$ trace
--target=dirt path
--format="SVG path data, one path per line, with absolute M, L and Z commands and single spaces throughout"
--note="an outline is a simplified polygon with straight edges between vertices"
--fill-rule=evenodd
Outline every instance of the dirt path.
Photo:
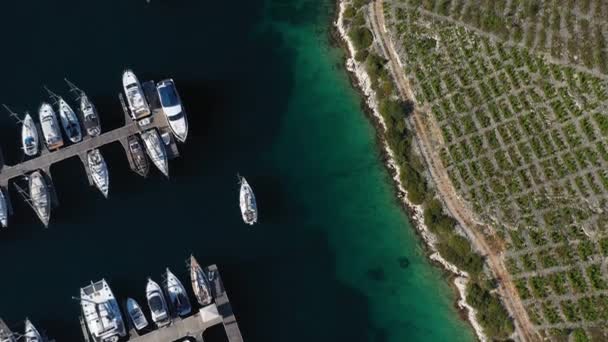
M 491 227 L 483 226 L 476 220 L 476 216 L 468 208 L 458 196 L 449 178 L 447 171 L 443 166 L 437 152 L 433 147 L 441 143 L 434 138 L 442 136 L 432 134 L 437 128 L 433 126 L 433 119 L 425 117 L 428 110 L 415 110 L 412 117 L 415 128 L 416 139 L 438 191 L 448 210 L 464 229 L 477 249 L 481 251 L 486 257 L 487 264 L 493 273 L 499 284 L 498 290 L 507 308 L 514 320 L 517 334 L 523 341 L 535 341 L 540 339 L 531 323 L 515 287 L 510 275 L 507 271 L 501 256 L 502 245 L 490 244 L 483 232 L 485 230 L 493 234 Z M 399 58 L 389 37 L 386 30 L 383 8 L 383 0 L 376 0 L 372 6 L 372 13 L 376 26 L 376 36 L 380 38 L 383 48 L 388 54 L 390 68 L 402 98 L 416 101 L 408 80 L 405 76 L 402 68 L 399 63 Z

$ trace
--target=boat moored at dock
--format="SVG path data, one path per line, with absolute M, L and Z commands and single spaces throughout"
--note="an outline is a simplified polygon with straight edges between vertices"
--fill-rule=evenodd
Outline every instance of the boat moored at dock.
M 95 185 L 106 198 L 108 197 L 109 187 L 109 174 L 106 162 L 98 149 L 93 149 L 87 153 L 87 164 L 92 178 Z
M 209 282 L 207 276 L 203 270 L 198 262 L 192 254 L 189 261 L 190 269 L 190 274 L 192 286 L 195 296 L 199 304 L 203 306 L 207 306 L 211 303 L 213 299 L 210 290 Z
M 151 129 L 142 133 L 141 132 L 141 136 L 147 151 L 148 155 L 156 167 L 167 177 L 169 177 L 168 160 L 166 151 L 165 146 L 158 133 L 156 129 Z
M 74 84 L 68 80 L 64 79 L 69 86 L 71 91 L 77 93 L 77 100 L 79 104 L 79 108 L 82 115 L 83 121 L 83 125 L 86 131 L 89 136 L 99 136 L 101 133 L 101 128 L 98 113 L 96 108 L 90 99 L 84 91 L 80 89 Z
M 58 102 L 60 118 L 63 127 L 69 139 L 72 143 L 76 143 L 82 141 L 82 134 L 80 125 L 77 117 L 75 113 L 71 107 L 62 97 L 58 97 Z
M 135 168 L 135 172 L 144 177 L 148 176 L 149 170 L 149 163 L 145 153 L 144 148 L 141 142 L 137 135 L 133 135 L 128 137 L 127 141 L 128 143 L 129 152 L 134 163 Z
M 112 291 L 106 281 L 102 280 L 84 287 L 80 289 L 80 300 L 83 317 L 89 332 L 94 342 L 116 342 L 126 335 L 125 325 L 118 305 Z
M 46 341 L 39 332 L 29 319 L 26 318 L 25 323 L 25 331 L 24 338 L 26 342 L 44 342 Z
M 24 152 L 27 156 L 34 156 L 38 154 L 39 150 L 39 138 L 37 129 L 34 121 L 30 114 L 26 112 L 25 116 L 22 122 L 22 148 Z
M 170 129 L 177 140 L 183 143 L 186 140 L 188 132 L 188 124 L 185 111 L 173 80 L 171 79 L 167 79 L 158 83 L 157 87 L 157 91 L 161 106 L 169 124 Z
M 128 69 L 123 72 L 122 81 L 124 90 L 128 104 L 130 110 L 132 115 L 133 119 L 137 120 L 141 118 L 145 117 L 151 114 L 151 112 L 147 101 L 144 95 L 143 89 L 138 79 L 135 75 L 131 70 Z
M 148 282 L 146 288 L 146 296 L 148 304 L 150 309 L 153 322 L 160 328 L 169 325 L 171 321 L 167 306 L 161 287 L 155 282 L 150 278 L 148 278 Z
M 191 311 L 191 305 L 186 291 L 183 285 L 179 279 L 171 272 L 169 268 L 166 268 L 165 281 L 165 289 L 168 296 L 170 306 L 171 306 L 175 313 L 183 317 L 188 315 Z
M 257 223 L 258 217 L 258 212 L 257 203 L 253 191 L 251 187 L 244 177 L 239 176 L 240 186 L 241 184 L 239 198 L 241 211 L 243 220 L 246 224 L 252 225 Z
M 49 189 L 44 177 L 40 171 L 36 171 L 29 175 L 28 186 L 29 184 L 29 194 L 32 207 L 43 224 L 44 224 L 47 228 L 50 220 L 51 204 Z
M 126 304 L 126 309 L 130 319 L 133 324 L 137 330 L 141 330 L 148 326 L 148 322 L 141 308 L 137 302 L 133 298 L 128 298 Z
M 8 209 L 7 200 L 4 194 L 4 191 L 0 189 L 0 223 L 3 227 L 7 227 L 8 225 Z
M 64 144 L 60 129 L 54 112 L 51 105 L 43 101 L 39 109 L 39 118 L 42 130 L 42 133 L 45 140 L 46 145 L 49 150 L 59 149 Z

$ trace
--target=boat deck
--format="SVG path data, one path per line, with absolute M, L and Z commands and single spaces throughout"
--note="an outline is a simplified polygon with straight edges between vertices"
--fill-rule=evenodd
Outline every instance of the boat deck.
M 51 165 L 73 157 L 78 156 L 83 164 L 90 185 L 93 186 L 93 181 L 88 169 L 86 155 L 88 151 L 116 142 L 120 143 L 125 151 L 131 169 L 137 172 L 136 166 L 130 153 L 127 140 L 129 136 L 137 134 L 155 127 L 161 134 L 170 130 L 167 120 L 161 108 L 155 91 L 147 91 L 145 92 L 152 109 L 152 114 L 148 117 L 151 121 L 143 126 L 132 119 L 126 107 L 122 106 L 125 122 L 123 126 L 106 132 L 94 137 L 85 135 L 81 142 L 69 145 L 53 151 L 49 151 L 44 144 L 41 144 L 41 152 L 38 156 L 14 165 L 8 165 L 4 163 L 4 159 L 0 150 L 0 187 L 5 195 L 9 211 L 12 215 L 12 207 L 8 190 L 9 181 L 26 175 L 37 170 L 43 170 L 51 188 L 52 202 L 53 206 L 58 206 L 58 200 L 52 184 Z M 175 140 L 170 133 L 171 143 L 166 147 L 168 159 L 177 158 L 179 154 Z M 154 80 L 143 83 L 154 85 Z

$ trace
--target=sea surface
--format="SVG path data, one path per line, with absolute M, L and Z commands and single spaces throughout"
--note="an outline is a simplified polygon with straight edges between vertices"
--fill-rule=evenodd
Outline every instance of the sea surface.
M 335 3 L 331 0 L 217 1 L 187 0 L 113 0 L 95 1 L 65 0 L 61 1 L 12 1 L 1 4 L 0 29 L 3 44 L 0 101 L 16 111 L 36 113 L 40 102 L 47 99 L 43 85 L 71 99 L 63 80 L 65 76 L 88 92 L 99 108 L 104 130 L 121 126 L 122 115 L 118 99 L 123 68 L 132 67 L 141 80 L 174 78 L 188 110 L 190 131 L 187 143 L 180 146 L 181 158 L 170 162 L 171 179 L 167 180 L 155 169 L 147 180 L 132 173 L 119 143 L 101 148 L 110 169 L 111 187 L 108 201 L 87 183 L 83 167 L 77 157 L 52 166 L 51 172 L 61 205 L 53 210 L 50 228 L 45 229 L 11 186 L 14 211 L 9 228 L 0 232 L 0 316 L 20 331 L 26 316 L 57 341 L 80 341 L 79 304 L 70 298 L 91 280 L 107 279 L 119 298 L 134 297 L 143 304 L 147 276 L 159 281 L 166 266 L 188 283 L 185 261 L 191 252 L 204 264 L 218 263 L 245 341 L 309 342 L 314 341 L 472 341 L 473 333 L 454 308 L 455 297 L 442 272 L 427 261 L 420 242 L 396 198 L 389 174 L 383 166 L 373 127 L 361 109 L 361 99 L 349 83 L 340 48 L 330 46 L 330 32 Z M 247 177 L 258 197 L 261 223 L 251 228 L 242 223 L 238 206 L 237 173 Z M 4 112 L 0 116 L 0 144 L 8 164 L 20 162 L 18 127 Z

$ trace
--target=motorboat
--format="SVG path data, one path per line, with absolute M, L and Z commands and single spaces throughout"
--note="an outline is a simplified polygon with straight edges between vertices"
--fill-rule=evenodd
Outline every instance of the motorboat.
M 25 331 L 24 338 L 26 342 L 42 342 L 46 341 L 39 332 L 29 319 L 26 318 L 25 323 Z
M 133 298 L 128 298 L 126 304 L 127 312 L 133 324 L 137 330 L 141 330 L 148 326 L 148 322 L 141 308 L 137 302 Z
M 69 139 L 72 143 L 76 143 L 82 141 L 82 134 L 80 124 L 76 115 L 74 111 L 64 99 L 58 96 L 59 113 L 61 122 L 64 129 Z
M 91 282 L 91 284 L 80 289 L 80 300 L 83 317 L 89 332 L 94 342 L 116 342 L 126 335 L 126 329 L 117 301 L 105 278 L 95 283 Z
M 149 163 L 140 139 L 135 135 L 131 135 L 133 136 L 129 136 L 127 140 L 130 153 L 135 167 L 135 171 L 142 176 L 145 177 L 149 174 Z
M 0 223 L 3 227 L 7 227 L 8 225 L 8 209 L 7 200 L 5 196 L 4 191 L 0 189 Z
M 94 183 L 96 186 L 106 198 L 108 197 L 109 187 L 109 174 L 108 170 L 107 165 L 99 150 L 100 149 L 93 149 L 87 153 L 87 162 L 90 173 Z
M 148 155 L 156 167 L 167 177 L 169 177 L 168 160 L 166 151 L 165 146 L 162 141 L 156 129 L 151 129 L 142 133 L 141 132 L 141 136 L 147 151 Z
M 39 140 L 38 131 L 35 123 L 33 119 L 30 114 L 26 112 L 24 119 L 22 121 L 22 148 L 24 152 L 27 156 L 34 156 L 38 154 L 39 150 Z
M 180 280 L 167 268 L 165 276 L 165 289 L 168 296 L 169 303 L 172 308 L 178 315 L 183 317 L 188 315 L 191 311 L 191 305 L 186 291 Z
M 148 304 L 150 309 L 153 322 L 160 328 L 166 326 L 171 323 L 170 317 L 168 309 L 161 287 L 155 282 L 150 278 L 148 278 L 148 282 L 146 288 L 146 296 Z
M 240 202 L 240 207 L 242 215 L 243 221 L 248 224 L 252 225 L 256 223 L 258 219 L 258 211 L 255 196 L 251 187 L 245 178 L 239 176 L 240 186 L 240 194 L 239 198 Z
M 157 83 L 157 91 L 160 101 L 161 106 L 174 136 L 181 142 L 185 142 L 188 132 L 188 124 L 186 116 L 186 113 L 174 83 L 173 79 L 167 79 Z
M 208 279 L 204 271 L 201 267 L 198 262 L 192 254 L 190 257 L 190 274 L 193 291 L 197 300 L 200 305 L 205 306 L 210 305 L 213 299 L 210 290 Z
M 29 177 L 28 184 L 29 182 L 29 195 L 32 206 L 42 223 L 47 227 L 49 223 L 51 210 L 51 202 L 49 189 L 44 177 L 40 171 L 34 171 Z
M 143 89 L 139 81 L 135 75 L 130 69 L 124 71 L 122 78 L 123 86 L 129 108 L 132 114 L 132 117 L 137 120 L 146 116 L 150 115 L 151 112 L 147 101 L 144 94 Z
M 49 150 L 57 149 L 64 145 L 63 139 L 62 137 L 60 128 L 58 124 L 57 119 L 51 105 L 43 101 L 39 109 L 39 119 L 41 126 L 42 132 L 46 145 Z

